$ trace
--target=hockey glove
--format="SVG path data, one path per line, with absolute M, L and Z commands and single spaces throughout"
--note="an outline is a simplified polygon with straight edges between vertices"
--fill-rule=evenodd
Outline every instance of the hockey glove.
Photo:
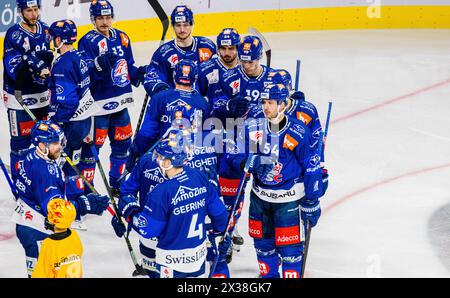
M 120 238 L 125 234 L 126 230 L 127 230 L 125 226 L 122 222 L 118 220 L 117 216 L 113 216 L 111 221 L 111 225 L 112 225 L 116 235 Z
M 147 65 L 143 65 L 145 66 L 140 66 L 137 71 L 137 85 L 138 85 L 144 82 L 147 71 Z
M 255 155 L 253 161 L 250 166 L 249 171 L 251 173 L 256 176 L 262 181 L 264 181 L 268 174 L 273 170 L 274 166 L 274 161 L 272 157 L 267 156 Z
M 170 88 L 170 87 L 167 83 L 160 81 L 153 85 L 153 86 L 150 92 L 148 92 L 149 96 L 153 96 L 158 93 L 165 90 L 169 90 Z
M 228 112 L 230 117 L 234 118 L 238 118 L 241 117 L 247 112 L 248 108 L 249 102 L 245 97 L 239 96 L 235 96 L 228 101 L 227 106 L 226 108 Z
M 128 196 L 123 196 L 119 199 L 118 206 L 118 210 L 121 214 L 126 220 L 128 222 L 130 221 L 132 216 L 136 213 L 140 211 L 140 207 L 135 196 L 131 195 L 126 195 Z
M 36 53 L 36 57 L 44 62 L 48 68 L 51 68 L 54 58 L 54 55 L 52 51 L 41 51 Z
M 50 73 L 45 62 L 37 58 L 36 56 L 32 55 L 24 55 L 23 58 L 24 63 L 25 63 L 30 71 L 34 74 L 40 77 L 44 78 L 50 74 Z
M 107 208 L 109 203 L 109 199 L 107 196 L 97 195 L 91 193 L 87 195 L 82 195 L 75 199 L 76 206 L 78 206 L 77 211 L 79 211 L 79 215 L 81 216 L 85 216 L 86 214 L 90 214 L 101 215 Z
M 310 203 L 305 201 L 301 201 L 300 203 L 301 217 L 304 222 L 305 220 L 305 225 L 307 220 L 308 220 L 313 228 L 316 225 L 321 214 L 320 202 L 318 201 L 314 203 Z
M 293 93 L 290 97 L 295 100 L 305 100 L 305 96 L 303 92 L 301 91 L 297 91 Z
M 218 248 L 219 255 L 218 260 L 219 264 L 221 262 L 226 262 L 226 259 L 227 253 L 231 245 L 231 243 L 232 241 L 230 236 L 227 232 L 222 242 L 219 243 Z
M 108 52 L 104 54 L 95 58 L 94 60 L 94 64 L 96 69 L 100 74 L 105 76 L 109 75 L 114 67 L 116 62 L 119 60 L 119 56 L 111 52 Z

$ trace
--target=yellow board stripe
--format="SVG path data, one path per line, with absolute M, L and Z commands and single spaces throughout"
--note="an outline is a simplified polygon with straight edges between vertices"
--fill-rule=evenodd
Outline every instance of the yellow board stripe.
M 242 34 L 247 33 L 248 26 L 252 26 L 263 32 L 275 32 L 313 30 L 374 29 L 450 29 L 450 6 L 381 6 L 381 18 L 368 18 L 368 6 L 356 7 L 312 8 L 295 9 L 251 11 L 199 14 L 195 15 L 195 25 L 194 34 L 201 36 L 215 36 L 225 27 L 234 27 Z M 124 31 L 128 34 L 133 42 L 153 40 L 160 40 L 162 29 L 159 18 L 134 20 L 118 21 L 113 26 Z M 91 24 L 78 27 L 80 37 L 93 28 Z M 0 38 L 0 55 L 3 55 L 3 38 Z M 170 28 L 165 40 L 171 40 L 171 30 Z

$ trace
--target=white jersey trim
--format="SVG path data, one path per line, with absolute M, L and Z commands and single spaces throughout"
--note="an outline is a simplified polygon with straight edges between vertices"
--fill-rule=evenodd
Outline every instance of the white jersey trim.
M 99 116 L 111 114 L 122 111 L 124 109 L 134 105 L 133 93 L 131 91 L 130 93 L 126 93 L 116 97 L 100 100 L 96 101 L 97 107 L 98 107 L 98 111 L 96 112 L 95 116 Z
M 36 103 L 26 106 L 30 109 L 36 109 L 45 107 L 49 105 L 50 104 L 50 100 L 49 91 L 45 91 L 45 92 L 33 94 L 22 95 L 23 99 L 26 103 L 27 99 L 33 99 L 37 102 Z M 15 96 L 5 91 L 3 91 L 3 98 L 5 107 L 9 109 L 19 110 L 23 110 L 22 106 L 20 104 L 15 97 Z
M 206 241 L 194 248 L 190 248 L 178 250 L 166 250 L 159 248 L 156 249 L 156 262 L 161 265 L 183 273 L 191 273 L 200 270 L 206 259 L 207 252 Z
M 17 224 L 29 227 L 35 229 L 48 235 L 53 233 L 45 228 L 45 217 L 25 203 L 22 199 L 18 199 L 12 217 L 12 221 Z
M 97 105 L 96 105 L 94 100 L 89 89 L 86 91 L 84 95 L 79 102 L 77 109 L 72 117 L 69 121 L 81 121 L 86 119 L 96 114 L 97 111 L 99 110 Z

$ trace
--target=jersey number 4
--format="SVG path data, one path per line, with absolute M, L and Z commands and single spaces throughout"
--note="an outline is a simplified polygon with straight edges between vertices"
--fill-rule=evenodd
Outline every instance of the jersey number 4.
M 191 223 L 189 229 L 188 238 L 200 237 L 198 238 L 201 239 L 202 239 L 203 235 L 203 224 L 201 221 L 197 226 L 198 217 L 198 213 L 197 213 L 192 216 L 192 218 Z M 198 225 L 198 229 L 197 227 Z

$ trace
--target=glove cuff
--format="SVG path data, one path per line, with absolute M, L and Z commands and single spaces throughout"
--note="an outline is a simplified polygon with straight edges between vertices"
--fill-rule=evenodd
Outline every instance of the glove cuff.
M 315 205 L 307 206 L 300 205 L 300 209 L 302 212 L 311 213 L 318 211 L 320 209 L 320 205 L 318 201 Z

